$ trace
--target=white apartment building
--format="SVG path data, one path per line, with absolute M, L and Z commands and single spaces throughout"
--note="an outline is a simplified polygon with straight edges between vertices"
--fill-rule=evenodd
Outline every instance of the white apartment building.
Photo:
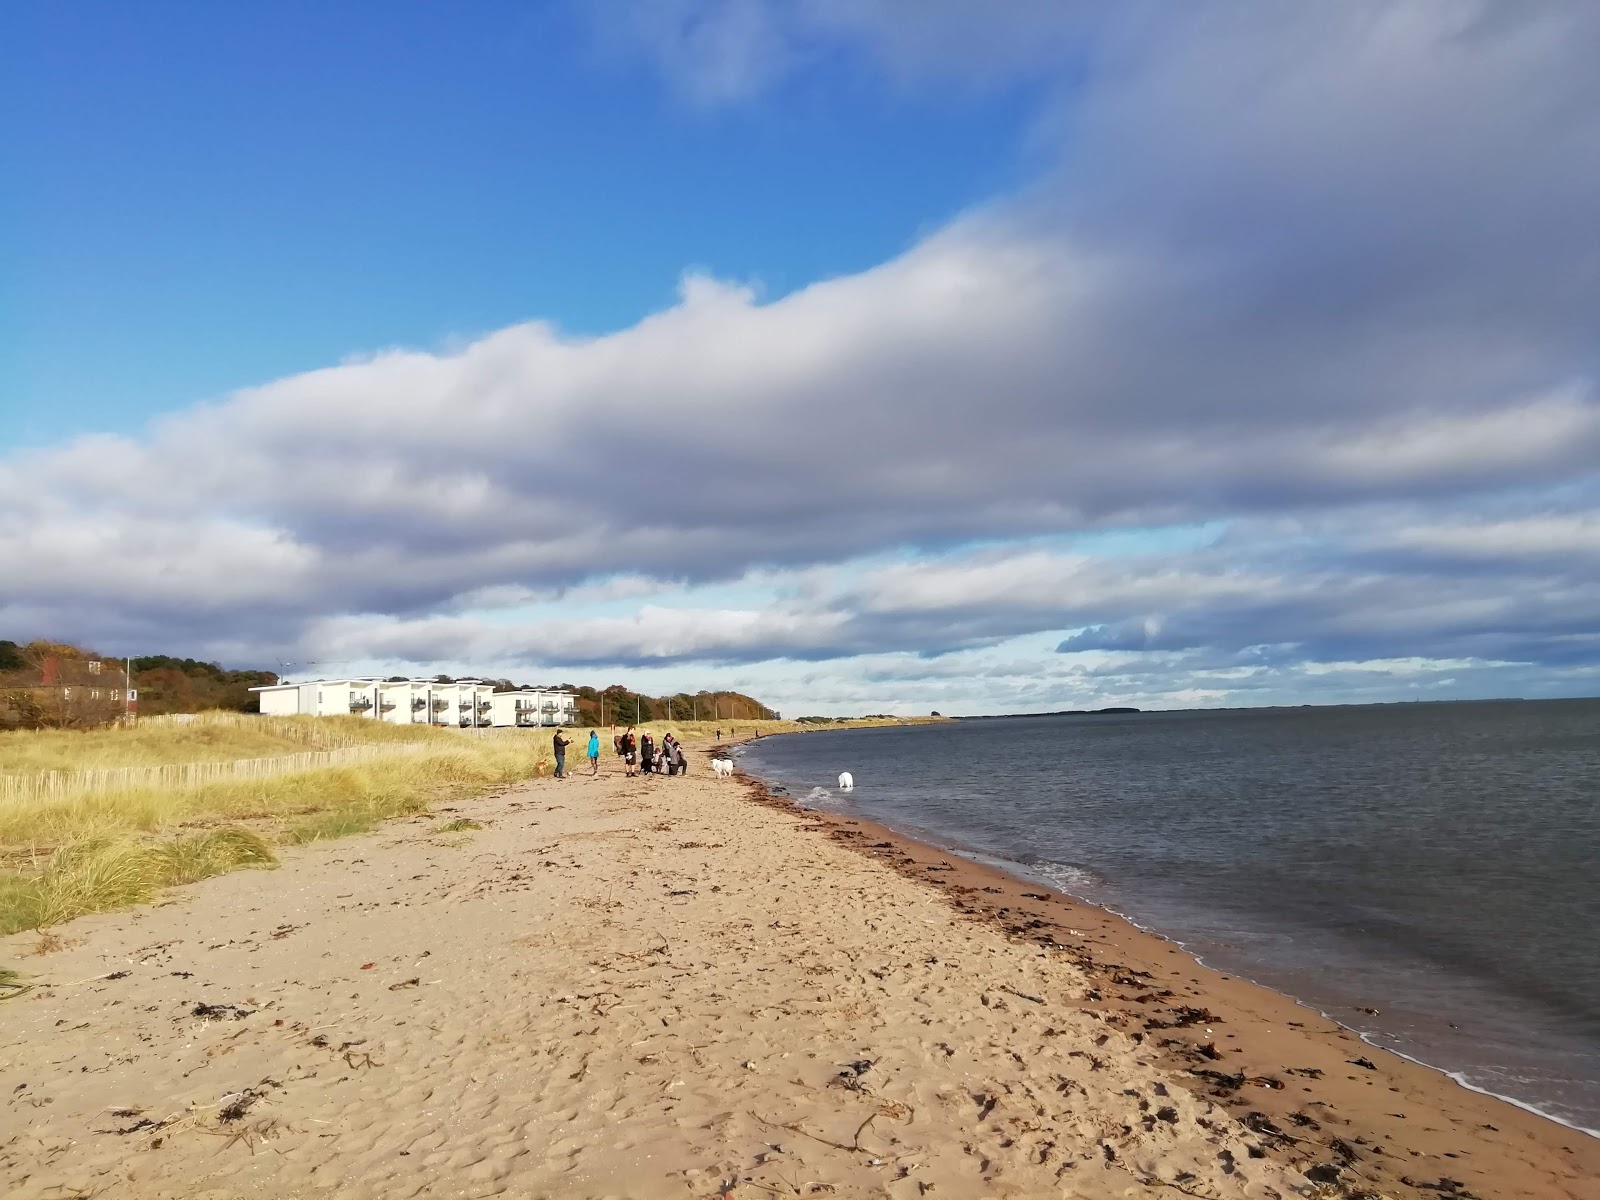
M 574 724 L 577 720 L 577 698 L 573 693 L 536 689 L 526 689 L 515 691 L 494 693 L 491 698 L 491 710 L 492 724 L 497 727 L 557 726 Z
M 252 688 L 259 696 L 263 715 L 362 716 L 399 724 L 429 724 L 467 728 L 490 727 L 521 727 L 575 723 L 577 716 L 576 695 L 539 689 L 496 693 L 493 685 L 476 679 L 442 683 L 426 680 L 388 680 L 357 678 L 285 683 Z

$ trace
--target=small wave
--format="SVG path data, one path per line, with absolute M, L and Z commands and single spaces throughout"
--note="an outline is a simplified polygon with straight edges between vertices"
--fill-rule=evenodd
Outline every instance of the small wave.
M 819 786 L 813 788 L 803 796 L 797 797 L 797 803 L 803 806 L 813 808 L 844 807 L 846 803 L 843 798 L 836 795 L 828 789 Z
M 1029 865 L 1026 869 L 1029 873 L 1047 880 L 1062 891 L 1079 894 L 1088 889 L 1092 889 L 1103 883 L 1102 877 L 1087 868 L 1069 863 L 1043 862 Z

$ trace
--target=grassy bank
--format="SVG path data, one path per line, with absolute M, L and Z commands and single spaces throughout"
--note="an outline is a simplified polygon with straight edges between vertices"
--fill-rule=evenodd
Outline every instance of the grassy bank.
M 0 934 L 54 925 L 83 914 L 149 901 L 163 889 L 242 867 L 271 867 L 281 847 L 368 831 L 385 819 L 419 812 L 552 770 L 551 730 L 473 731 L 392 725 L 360 718 L 257 718 L 204 713 L 191 723 L 145 722 L 135 728 L 74 732 L 23 732 L 0 735 L 0 774 L 97 771 L 126 767 L 268 758 L 318 749 L 392 746 L 395 756 L 259 778 L 220 780 L 181 787 L 133 786 L 9 800 L 0 809 Z M 651 722 L 639 728 L 659 738 L 669 731 L 685 741 L 711 740 L 720 727 L 725 738 L 899 724 L 892 720 L 868 719 L 820 726 L 792 721 Z M 581 765 L 589 730 L 572 728 L 569 762 Z M 601 731 L 603 758 L 611 759 L 610 729 Z
M 0 775 L 160 766 L 257 758 L 362 745 L 410 742 L 450 735 L 451 731 L 416 725 L 394 725 L 356 717 L 323 719 L 266 717 L 217 712 L 200 714 L 182 724 L 161 718 L 145 720 L 131 726 L 114 726 L 90 730 L 46 730 L 12 731 L 0 735 Z
M 74 770 L 224 760 L 223 750 L 258 758 L 319 748 L 393 745 L 396 756 L 261 778 L 216 781 L 188 787 L 133 787 L 9 801 L 0 810 L 0 934 L 53 925 L 83 914 L 150 900 L 164 888 L 245 866 L 271 866 L 280 847 L 362 832 L 384 820 L 506 785 L 539 771 L 551 758 L 550 731 L 475 732 L 392 725 L 359 718 L 266 720 L 219 715 L 187 724 L 148 723 L 134 730 L 107 730 L 78 734 L 17 733 L 0 736 L 0 759 L 12 774 L 17 763 L 37 763 L 40 770 Z

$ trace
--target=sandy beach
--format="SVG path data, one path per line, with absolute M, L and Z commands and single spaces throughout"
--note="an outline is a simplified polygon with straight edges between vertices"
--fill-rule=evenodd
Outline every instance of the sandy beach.
M 863 823 L 799 811 L 743 779 L 713 779 L 701 746 L 690 777 L 626 779 L 608 754 L 599 779 L 539 780 L 365 835 L 288 852 L 279 870 L 238 872 L 177 891 L 159 906 L 83 918 L 55 931 L 0 939 L 0 959 L 34 975 L 35 989 L 0 1006 L 0 1185 L 7 1197 L 229 1197 L 1118 1196 L 1584 1197 L 1600 1175 L 1600 1144 L 1378 1051 L 1278 994 L 1207 971 L 1173 946 L 1116 918 Z M 463 818 L 483 828 L 440 832 Z

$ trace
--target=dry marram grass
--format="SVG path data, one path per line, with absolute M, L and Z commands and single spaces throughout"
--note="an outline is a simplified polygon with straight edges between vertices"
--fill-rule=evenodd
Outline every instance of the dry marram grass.
M 365 831 L 390 818 L 424 812 L 434 803 L 465 798 L 553 767 L 552 730 L 460 730 L 389 724 L 362 718 L 266 718 L 204 713 L 188 724 L 154 720 L 133 728 L 72 732 L 23 732 L 0 735 L 0 774 L 21 780 L 44 773 L 96 773 L 94 786 L 12 784 L 0 814 L 0 913 L 0 932 L 49 927 L 79 915 L 149 901 L 163 889 L 245 866 L 271 866 L 274 844 L 305 844 Z M 689 739 L 794 732 L 816 728 L 791 721 L 647 722 L 638 731 Z M 278 762 L 280 771 L 253 768 L 236 778 L 205 778 L 180 768 L 187 764 L 226 764 L 235 760 Z M 568 768 L 578 769 L 585 753 L 588 729 L 571 729 Z M 305 760 L 306 752 L 355 753 L 358 761 Z M 611 755 L 610 729 L 601 731 L 602 754 Z M 846 723 L 845 727 L 900 723 L 871 719 Z M 152 774 L 111 774 L 126 768 L 150 768 Z
M 0 805 L 0 851 L 10 868 L 0 871 L 0 932 L 47 927 L 79 915 L 149 901 L 163 889 L 245 866 L 271 865 L 274 843 L 302 844 L 364 831 L 388 818 L 423 811 L 434 802 L 468 796 L 538 772 L 551 758 L 550 731 L 516 731 L 505 737 L 445 729 L 393 726 L 365 719 L 262 719 L 262 730 L 252 729 L 252 719 L 217 715 L 187 725 L 158 723 L 132 730 L 53 735 L 15 734 L 0 738 L 0 763 L 31 761 L 48 770 L 76 770 L 88 761 L 101 770 L 125 765 L 107 757 L 111 748 L 124 747 L 140 766 L 196 760 L 197 752 L 225 747 L 257 754 L 267 741 L 297 749 L 391 748 L 395 753 L 282 774 L 175 784 L 24 794 Z

